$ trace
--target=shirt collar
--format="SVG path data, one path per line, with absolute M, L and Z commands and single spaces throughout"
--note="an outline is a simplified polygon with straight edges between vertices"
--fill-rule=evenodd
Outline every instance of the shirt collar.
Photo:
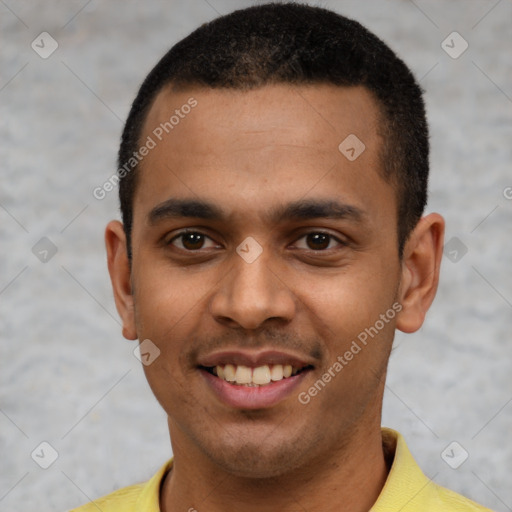
M 154 512 L 160 512 L 160 490 L 165 477 L 172 467 L 173 459 L 168 460 L 158 471 L 145 485 L 138 499 L 134 509 L 135 511 Z
M 424 475 L 411 454 L 402 435 L 396 431 L 388 428 L 382 428 L 383 447 L 388 459 L 392 462 L 388 477 L 376 503 L 371 507 L 370 512 L 387 512 L 394 510 L 422 512 L 427 509 L 422 505 L 429 502 L 428 496 L 435 492 L 436 485 Z M 171 458 L 159 470 L 146 484 L 137 502 L 135 510 L 143 510 L 149 512 L 160 512 L 159 498 L 161 486 L 166 475 L 171 470 L 173 461 Z
M 384 486 L 376 502 L 369 512 L 387 512 L 393 510 L 421 512 L 428 509 L 429 497 L 436 493 L 436 484 L 424 475 L 411 454 L 402 435 L 396 431 L 388 428 L 382 428 L 383 447 L 386 452 L 394 455 L 390 471 Z

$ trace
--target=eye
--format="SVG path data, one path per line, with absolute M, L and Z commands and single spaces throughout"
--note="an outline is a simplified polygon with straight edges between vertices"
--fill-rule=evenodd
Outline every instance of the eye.
M 198 251 L 202 249 L 214 248 L 218 246 L 209 236 L 197 231 L 184 231 L 175 235 L 172 239 L 168 241 L 168 245 L 173 245 L 179 249 L 190 252 Z M 323 251 L 331 249 L 337 246 L 346 246 L 346 243 L 340 240 L 336 237 L 328 233 L 319 231 L 307 233 L 298 239 L 296 246 L 301 249 L 316 251 Z M 305 242 L 299 243 L 300 240 Z
M 216 245 L 211 238 L 202 233 L 193 231 L 186 231 L 178 234 L 167 243 L 174 245 L 180 249 L 188 251 L 195 251 L 206 248 L 205 244 L 208 239 L 211 243 L 210 247 L 216 247 Z M 180 243 L 175 244 L 174 241 L 180 241 Z
M 305 239 L 306 248 L 303 246 L 298 248 L 314 250 L 315 251 L 321 251 L 333 248 L 332 244 L 333 242 L 342 246 L 347 245 L 337 238 L 332 235 L 328 233 L 322 232 L 311 232 L 302 236 L 299 240 Z

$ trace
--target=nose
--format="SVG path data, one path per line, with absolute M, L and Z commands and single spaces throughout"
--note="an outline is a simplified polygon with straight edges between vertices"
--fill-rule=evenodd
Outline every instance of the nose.
M 210 312 L 217 321 L 230 326 L 253 330 L 261 327 L 269 320 L 279 321 L 284 324 L 290 322 L 294 317 L 296 306 L 293 292 L 279 276 L 279 271 L 270 268 L 268 258 L 264 257 L 265 251 L 254 261 L 249 263 L 236 254 L 234 256 L 234 264 L 231 270 L 220 283 L 210 302 Z

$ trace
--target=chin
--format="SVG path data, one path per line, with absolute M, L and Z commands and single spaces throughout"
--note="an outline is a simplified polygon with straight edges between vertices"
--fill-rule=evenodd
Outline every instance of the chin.
M 294 470 L 300 466 L 300 461 L 301 457 L 294 456 L 290 458 L 290 453 L 285 450 L 281 450 L 277 453 L 268 454 L 259 447 L 245 447 L 237 453 L 229 454 L 225 453 L 221 454 L 209 454 L 213 461 L 225 471 L 237 477 L 251 479 L 262 479 L 275 478 Z
M 259 479 L 275 478 L 298 469 L 309 462 L 320 439 L 314 439 L 310 436 L 295 436 L 290 433 L 283 435 L 282 431 L 278 437 L 272 437 L 272 432 L 259 436 L 255 435 L 240 438 L 233 434 L 233 436 L 225 435 L 222 439 L 216 438 L 210 446 L 203 445 L 203 450 L 213 463 L 232 475 L 242 478 Z

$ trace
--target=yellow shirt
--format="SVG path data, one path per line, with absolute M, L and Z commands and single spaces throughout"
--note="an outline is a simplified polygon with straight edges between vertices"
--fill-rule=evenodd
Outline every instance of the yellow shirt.
M 378 499 L 369 512 L 485 512 L 490 510 L 454 492 L 435 484 L 424 475 L 412 456 L 402 436 L 397 432 L 387 428 L 382 428 L 384 444 L 392 450 L 396 444 L 393 462 L 387 479 Z M 126 487 L 86 505 L 72 510 L 71 512 L 127 512 L 160 512 L 159 503 L 159 494 L 161 482 L 166 474 L 172 467 L 172 458 L 146 483 Z

